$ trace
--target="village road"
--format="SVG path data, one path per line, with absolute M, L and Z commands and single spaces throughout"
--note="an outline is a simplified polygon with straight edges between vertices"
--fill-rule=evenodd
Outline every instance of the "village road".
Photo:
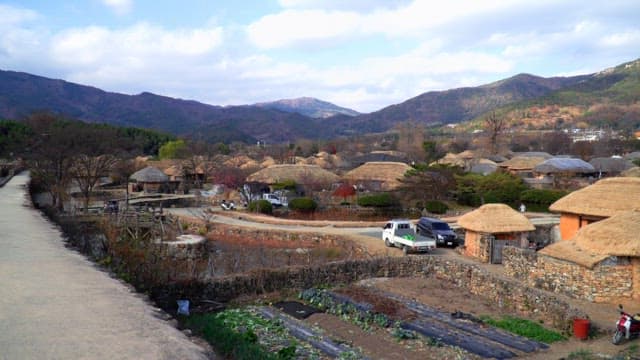
M 159 317 L 159 310 L 151 306 L 124 284 L 94 267 L 91 262 L 72 250 L 65 248 L 63 238 L 59 230 L 28 204 L 25 188 L 28 178 L 27 173 L 15 177 L 0 190 L 0 360 L 35 359 L 207 359 L 204 349 L 190 341 L 184 334 Z

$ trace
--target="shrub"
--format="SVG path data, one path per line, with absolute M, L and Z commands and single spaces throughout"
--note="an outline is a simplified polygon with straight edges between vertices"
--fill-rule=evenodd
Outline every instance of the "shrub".
M 358 205 L 365 207 L 391 207 L 397 205 L 396 199 L 392 197 L 390 193 L 382 193 L 373 195 L 363 196 L 358 199 Z
M 295 190 L 297 185 L 295 181 L 293 180 L 286 180 L 273 184 L 273 189 L 276 190 Z
M 289 201 L 288 205 L 289 209 L 304 212 L 314 212 L 317 208 L 317 203 L 313 199 L 304 197 L 302 198 L 296 198 Z
M 272 214 L 273 210 L 272 204 L 268 201 L 266 200 L 258 200 L 256 201 L 252 201 L 249 205 L 248 207 L 249 211 L 254 212 L 258 212 L 264 214 Z
M 449 209 L 447 205 L 441 201 L 433 200 L 434 201 L 429 201 L 425 204 L 425 208 L 428 212 L 436 214 L 444 214 Z
M 553 190 L 548 190 L 530 189 L 522 192 L 520 198 L 522 202 L 528 203 L 539 204 L 548 206 L 564 196 L 567 195 L 567 191 Z
M 486 176 L 478 174 L 466 174 L 462 176 L 456 176 L 457 186 L 456 194 L 459 203 L 463 205 L 478 206 L 484 203 L 514 203 L 518 201 L 522 192 L 527 189 L 521 178 L 507 173 L 494 173 Z

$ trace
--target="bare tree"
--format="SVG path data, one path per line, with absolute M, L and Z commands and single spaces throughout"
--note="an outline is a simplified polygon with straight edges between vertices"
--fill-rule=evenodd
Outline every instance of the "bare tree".
M 506 118 L 502 116 L 498 116 L 494 110 L 484 118 L 484 125 L 486 130 L 488 134 L 489 149 L 493 155 L 494 154 L 498 153 L 499 147 L 499 143 L 501 136 L 507 128 L 507 123 Z
M 94 187 L 97 185 L 101 177 L 107 176 L 117 162 L 117 158 L 111 154 L 105 154 L 97 156 L 92 156 L 85 154 L 80 154 L 74 157 L 73 161 L 73 165 L 70 169 L 70 174 L 78 186 L 84 198 L 84 206 L 85 210 L 88 208 L 90 197 L 93 192 Z

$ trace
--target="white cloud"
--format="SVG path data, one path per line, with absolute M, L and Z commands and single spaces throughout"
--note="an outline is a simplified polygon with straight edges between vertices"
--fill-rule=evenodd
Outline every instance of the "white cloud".
M 112 11 L 118 15 L 123 15 L 127 14 L 132 10 L 133 4 L 132 0 L 102 0 L 103 4 L 111 9 Z

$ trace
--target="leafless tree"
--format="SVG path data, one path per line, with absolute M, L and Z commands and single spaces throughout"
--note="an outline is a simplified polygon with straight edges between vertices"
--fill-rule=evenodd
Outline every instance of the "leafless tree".
M 107 176 L 117 162 L 117 158 L 111 154 L 104 154 L 97 156 L 92 156 L 85 154 L 79 154 L 73 158 L 73 165 L 70 169 L 70 174 L 78 186 L 84 198 L 84 208 L 87 209 L 89 204 L 90 197 L 93 192 L 94 187 L 97 185 L 101 177 Z
M 484 126 L 487 132 L 489 149 L 493 155 L 498 153 L 499 147 L 499 143 L 501 136 L 507 128 L 507 121 L 505 117 L 497 115 L 494 110 L 484 117 Z

